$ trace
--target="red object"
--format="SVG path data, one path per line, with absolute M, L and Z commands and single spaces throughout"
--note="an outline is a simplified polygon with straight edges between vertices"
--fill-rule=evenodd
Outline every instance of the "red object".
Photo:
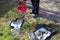
M 17 11 L 20 12 L 26 12 L 26 1 L 22 2 L 23 1 L 19 1 Z

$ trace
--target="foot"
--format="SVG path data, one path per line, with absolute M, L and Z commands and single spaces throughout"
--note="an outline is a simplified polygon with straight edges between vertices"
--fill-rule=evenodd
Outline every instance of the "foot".
M 35 14 L 34 8 L 30 14 Z
M 39 14 L 35 14 L 36 15 L 32 17 L 36 18 L 39 17 Z
M 30 14 L 34 14 L 32 11 Z

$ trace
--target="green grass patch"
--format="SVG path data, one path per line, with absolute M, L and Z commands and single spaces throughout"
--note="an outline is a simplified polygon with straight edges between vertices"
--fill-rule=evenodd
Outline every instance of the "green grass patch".
M 20 12 L 19 14 L 16 10 L 16 6 L 14 4 L 10 4 L 12 3 L 8 1 L 10 0 L 0 0 L 0 40 L 28 40 L 28 37 L 23 35 L 26 34 L 27 34 L 31 32 L 35 29 L 35 27 L 26 22 L 24 22 L 21 28 L 20 34 L 19 35 L 15 35 L 11 34 L 10 29 L 10 23 L 11 21 L 17 19 L 15 18 L 20 18 L 22 16 Z M 49 24 L 57 30 L 57 34 L 51 37 L 49 40 L 60 40 L 60 26 L 59 26 L 55 24 Z

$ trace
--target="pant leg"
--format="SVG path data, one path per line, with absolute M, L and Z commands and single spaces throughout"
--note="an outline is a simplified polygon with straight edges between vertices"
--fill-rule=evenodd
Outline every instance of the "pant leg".
M 35 0 L 35 10 L 36 10 L 35 14 L 38 14 L 39 12 L 39 1 L 41 0 Z
M 31 0 L 32 6 L 33 6 L 32 11 L 34 14 L 35 12 L 35 0 Z

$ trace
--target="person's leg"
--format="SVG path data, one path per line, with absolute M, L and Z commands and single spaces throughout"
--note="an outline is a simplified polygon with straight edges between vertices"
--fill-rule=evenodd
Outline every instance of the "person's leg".
M 35 13 L 36 15 L 39 14 L 39 0 L 35 0 L 35 11 L 36 9 Z
M 35 2 L 35 13 L 33 14 L 35 14 L 34 18 L 39 17 L 39 0 L 35 0 L 34 4 Z
M 31 0 L 32 6 L 33 6 L 32 11 L 32 13 L 35 13 L 35 0 Z

